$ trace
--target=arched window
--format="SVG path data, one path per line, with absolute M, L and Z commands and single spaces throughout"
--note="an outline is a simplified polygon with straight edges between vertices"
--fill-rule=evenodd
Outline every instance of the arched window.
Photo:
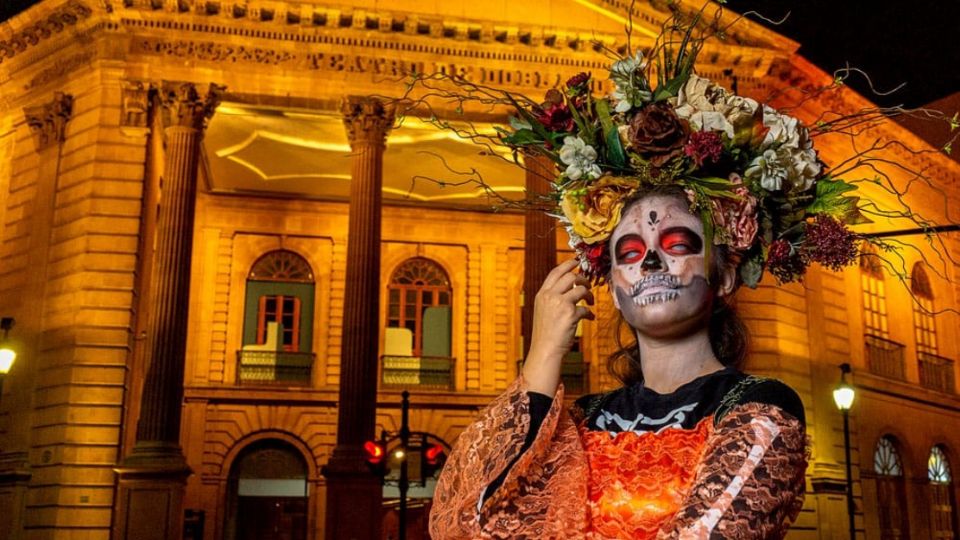
M 880 520 L 881 540 L 898 540 L 908 538 L 908 530 L 902 462 L 896 441 L 892 436 L 886 435 L 878 440 L 874 453 L 874 471 L 877 477 L 878 511 Z
M 293 251 L 281 249 L 264 254 L 253 265 L 247 277 L 242 345 L 239 355 L 238 377 L 239 381 L 277 381 L 301 383 L 309 382 L 313 361 L 312 348 L 314 304 L 314 274 L 308 262 L 301 256 Z
M 955 539 L 954 531 L 956 530 L 955 501 L 953 494 L 951 468 L 944 448 L 938 444 L 931 448 L 928 460 L 928 478 L 930 482 L 931 522 L 932 538 L 939 539 Z
M 452 290 L 448 276 L 438 264 L 426 258 L 416 257 L 405 261 L 393 272 L 388 288 L 388 305 L 387 328 L 405 329 L 405 332 L 392 332 L 388 338 L 388 355 L 409 351 L 407 355 L 421 357 L 449 357 L 451 353 L 450 335 L 451 323 L 451 304 Z
M 224 537 L 231 540 L 240 540 L 248 538 L 287 538 L 293 540 L 306 540 L 309 488 L 307 480 L 308 470 L 305 460 L 299 451 L 287 442 L 273 439 L 267 439 L 252 443 L 238 456 L 230 470 L 226 507 L 226 515 Z
M 868 243 L 864 243 L 860 259 L 864 330 L 865 355 L 868 367 L 873 373 L 887 377 L 902 380 L 904 379 L 904 345 L 890 340 L 890 333 L 885 292 L 884 272 L 881 260 L 873 247 Z

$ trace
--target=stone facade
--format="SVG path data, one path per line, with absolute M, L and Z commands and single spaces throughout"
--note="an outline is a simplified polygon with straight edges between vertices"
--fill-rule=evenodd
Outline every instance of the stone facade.
M 202 513 L 205 540 L 238 539 L 237 474 L 258 444 L 279 444 L 297 454 L 304 465 L 306 538 L 324 539 L 328 490 L 323 472 L 337 443 L 338 395 L 343 350 L 349 204 L 337 181 L 349 180 L 351 154 L 339 106 L 345 95 L 400 94 L 403 74 L 443 71 L 535 96 L 580 71 L 603 72 L 607 62 L 590 41 L 623 46 L 622 27 L 631 3 L 618 0 L 442 3 L 349 1 L 333 4 L 294 1 L 106 0 L 46 0 L 0 25 L 0 314 L 18 319 L 11 336 L 21 351 L 0 401 L 0 539 L 107 539 L 120 516 L 117 467 L 134 450 L 150 356 L 150 318 L 157 303 L 156 238 L 171 145 L 157 100 L 167 80 L 226 87 L 199 157 L 179 444 L 190 469 L 182 506 Z M 902 375 L 883 374 L 866 356 L 861 269 L 833 273 L 814 267 L 803 284 L 739 291 L 737 302 L 753 336 L 748 371 L 781 378 L 799 392 L 805 403 L 812 446 L 806 504 L 790 538 L 836 538 L 847 531 L 842 423 L 830 396 L 842 362 L 851 362 L 858 396 L 852 415 L 856 526 L 864 538 L 880 538 L 885 518 L 873 456 L 881 437 L 892 436 L 901 455 L 907 526 L 912 538 L 932 538 L 935 506 L 926 467 L 932 446 L 939 445 L 954 468 L 960 465 L 960 399 L 955 385 L 939 392 L 929 374 L 930 362 L 951 361 L 940 372 L 957 379 L 960 245 L 954 233 L 935 247 L 954 258 L 942 262 L 922 236 L 903 237 L 907 271 L 924 256 L 930 261 L 937 342 L 936 359 L 918 352 L 910 290 L 888 275 L 885 290 L 889 342 L 902 344 Z M 412 257 L 434 261 L 449 278 L 451 383 L 448 389 L 412 388 L 411 427 L 451 444 L 480 408 L 514 379 L 521 354 L 525 217 L 516 211 L 490 212 L 468 187 L 411 184 L 409 171 L 429 164 L 431 155 L 400 154 L 416 132 L 395 129 L 387 136 L 380 255 L 380 319 L 389 312 L 388 285 L 395 270 Z M 313 287 L 309 377 L 294 384 L 255 384 L 243 380 L 238 359 L 245 342 L 251 269 L 260 258 L 275 250 L 291 251 L 309 263 Z M 702 53 L 701 73 L 749 95 L 787 105 L 802 92 L 830 82 L 829 76 L 796 54 L 797 44 L 746 22 Z M 915 181 L 906 201 L 914 210 L 943 223 L 959 197 L 960 165 L 934 152 L 918 155 L 899 148 L 925 144 L 899 126 L 885 124 L 863 133 L 857 144 L 885 144 L 885 158 L 908 161 L 936 180 L 939 191 Z M 581 345 L 589 391 L 614 387 L 602 360 L 614 349 L 615 310 L 603 293 L 595 322 L 584 325 Z M 849 91 L 804 100 L 795 113 L 810 122 L 829 109 L 857 110 L 868 103 Z M 400 388 L 382 386 L 375 397 L 377 430 L 399 430 Z M 647 44 L 666 14 L 657 2 L 636 5 L 634 43 Z M 850 153 L 850 140 L 825 135 L 818 144 L 825 162 L 838 164 Z M 475 154 L 433 139 L 415 146 L 468 163 Z M 467 109 L 461 117 L 475 122 L 503 121 L 501 113 Z M 905 228 L 900 222 L 876 222 L 863 231 Z M 884 164 L 899 187 L 913 179 Z M 960 491 L 951 483 L 954 528 Z M 385 351 L 385 323 L 380 320 L 378 350 Z M 380 358 L 370 358 L 368 369 L 383 370 Z M 504 184 L 522 189 L 523 175 Z M 559 233 L 560 259 L 568 249 Z

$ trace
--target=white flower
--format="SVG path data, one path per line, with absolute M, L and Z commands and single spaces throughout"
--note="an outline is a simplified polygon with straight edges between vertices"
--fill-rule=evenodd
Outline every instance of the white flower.
M 645 69 L 647 64 L 643 57 L 642 51 L 637 50 L 633 58 L 624 58 L 615 62 L 611 68 L 611 78 L 615 79 L 620 78 L 630 79 L 636 71 Z
M 575 181 L 585 176 L 589 179 L 598 178 L 602 173 L 600 168 L 595 162 L 597 158 L 597 153 L 595 149 L 584 142 L 580 137 L 569 136 L 564 138 L 564 144 L 560 151 L 559 156 L 562 162 L 568 165 L 565 171 L 566 176 L 570 179 Z
M 761 148 L 767 148 L 773 145 L 784 146 L 795 148 L 799 146 L 802 128 L 796 118 L 786 115 L 780 113 L 774 109 L 764 105 L 763 108 L 763 124 L 768 130 L 761 144 Z
M 754 179 L 759 177 L 761 186 L 768 191 L 778 191 L 782 189 L 784 182 L 788 177 L 788 170 L 784 163 L 781 163 L 780 157 L 774 149 L 768 149 L 752 160 L 745 172 L 745 177 Z
M 641 51 L 637 51 L 633 58 L 624 58 L 614 63 L 611 68 L 611 79 L 614 83 L 616 88 L 610 97 L 616 102 L 615 109 L 616 113 L 623 113 L 629 111 L 632 107 L 639 106 L 652 99 L 652 92 L 648 89 L 643 74 L 637 72 L 645 69 L 646 64 Z
M 730 139 L 734 139 L 734 126 L 721 112 L 715 112 L 704 111 L 697 112 L 690 116 L 688 120 L 692 128 L 697 131 L 720 131 L 725 133 Z

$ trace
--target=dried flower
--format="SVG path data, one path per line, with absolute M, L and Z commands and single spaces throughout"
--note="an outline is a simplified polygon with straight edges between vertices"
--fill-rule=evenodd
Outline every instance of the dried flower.
M 586 72 L 580 72 L 567 80 L 566 85 L 568 92 L 571 96 L 576 96 L 585 93 L 589 88 L 588 84 L 590 79 L 590 74 Z
M 729 179 L 734 186 L 732 191 L 736 198 L 714 198 L 710 200 L 712 207 L 712 213 L 715 230 L 714 242 L 718 244 L 725 244 L 734 250 L 745 251 L 752 246 L 759 227 L 757 216 L 757 200 L 743 184 L 741 177 L 735 173 L 731 173 Z
M 705 162 L 716 163 L 721 157 L 723 150 L 722 140 L 720 136 L 717 132 L 709 131 L 692 132 L 684 148 L 684 153 L 688 156 L 692 158 L 698 167 L 702 167 Z
M 805 226 L 805 234 L 802 246 L 802 254 L 805 260 L 817 262 L 830 270 L 838 271 L 855 261 L 857 254 L 854 235 L 842 222 L 824 214 L 818 214 L 812 222 L 807 222 Z
M 655 102 L 644 107 L 631 119 L 629 133 L 630 147 L 640 154 L 655 167 L 662 167 L 672 159 L 683 155 L 685 144 L 690 133 L 689 123 L 679 118 L 671 105 L 665 102 Z
M 535 115 L 538 121 L 551 131 L 558 132 L 572 132 L 574 127 L 574 121 L 568 106 L 564 103 L 549 103 L 539 110 L 535 111 Z
M 806 265 L 799 254 L 788 241 L 781 239 L 773 242 L 770 246 L 767 256 L 767 270 L 781 283 L 788 283 L 799 279 L 804 273 L 806 269 Z
M 591 245 L 606 240 L 619 222 L 624 204 L 637 189 L 637 181 L 621 177 L 605 176 L 585 187 L 574 190 L 567 190 L 561 201 L 561 209 L 571 228 L 586 243 Z

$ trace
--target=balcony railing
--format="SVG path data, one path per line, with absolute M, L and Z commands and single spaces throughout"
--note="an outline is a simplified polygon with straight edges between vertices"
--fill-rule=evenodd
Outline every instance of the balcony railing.
M 865 342 L 865 348 L 868 367 L 871 373 L 896 380 L 905 380 L 904 372 L 904 345 L 891 340 L 868 334 L 864 336 Z
M 237 354 L 237 380 L 241 384 L 310 385 L 312 369 L 314 362 L 315 353 L 275 351 L 261 351 L 239 350 Z
M 589 364 L 583 361 L 582 353 L 576 352 L 571 352 L 562 360 L 561 369 L 561 379 L 566 395 L 580 395 L 589 391 Z M 518 372 L 522 369 L 523 361 L 517 361 L 517 366 Z
M 381 379 L 382 387 L 389 388 L 413 388 L 454 389 L 454 373 L 455 359 L 447 357 L 426 357 L 385 355 L 381 358 L 382 364 Z
M 923 387 L 947 393 L 956 393 L 953 361 L 949 359 L 929 353 L 923 352 L 918 352 L 920 382 Z

